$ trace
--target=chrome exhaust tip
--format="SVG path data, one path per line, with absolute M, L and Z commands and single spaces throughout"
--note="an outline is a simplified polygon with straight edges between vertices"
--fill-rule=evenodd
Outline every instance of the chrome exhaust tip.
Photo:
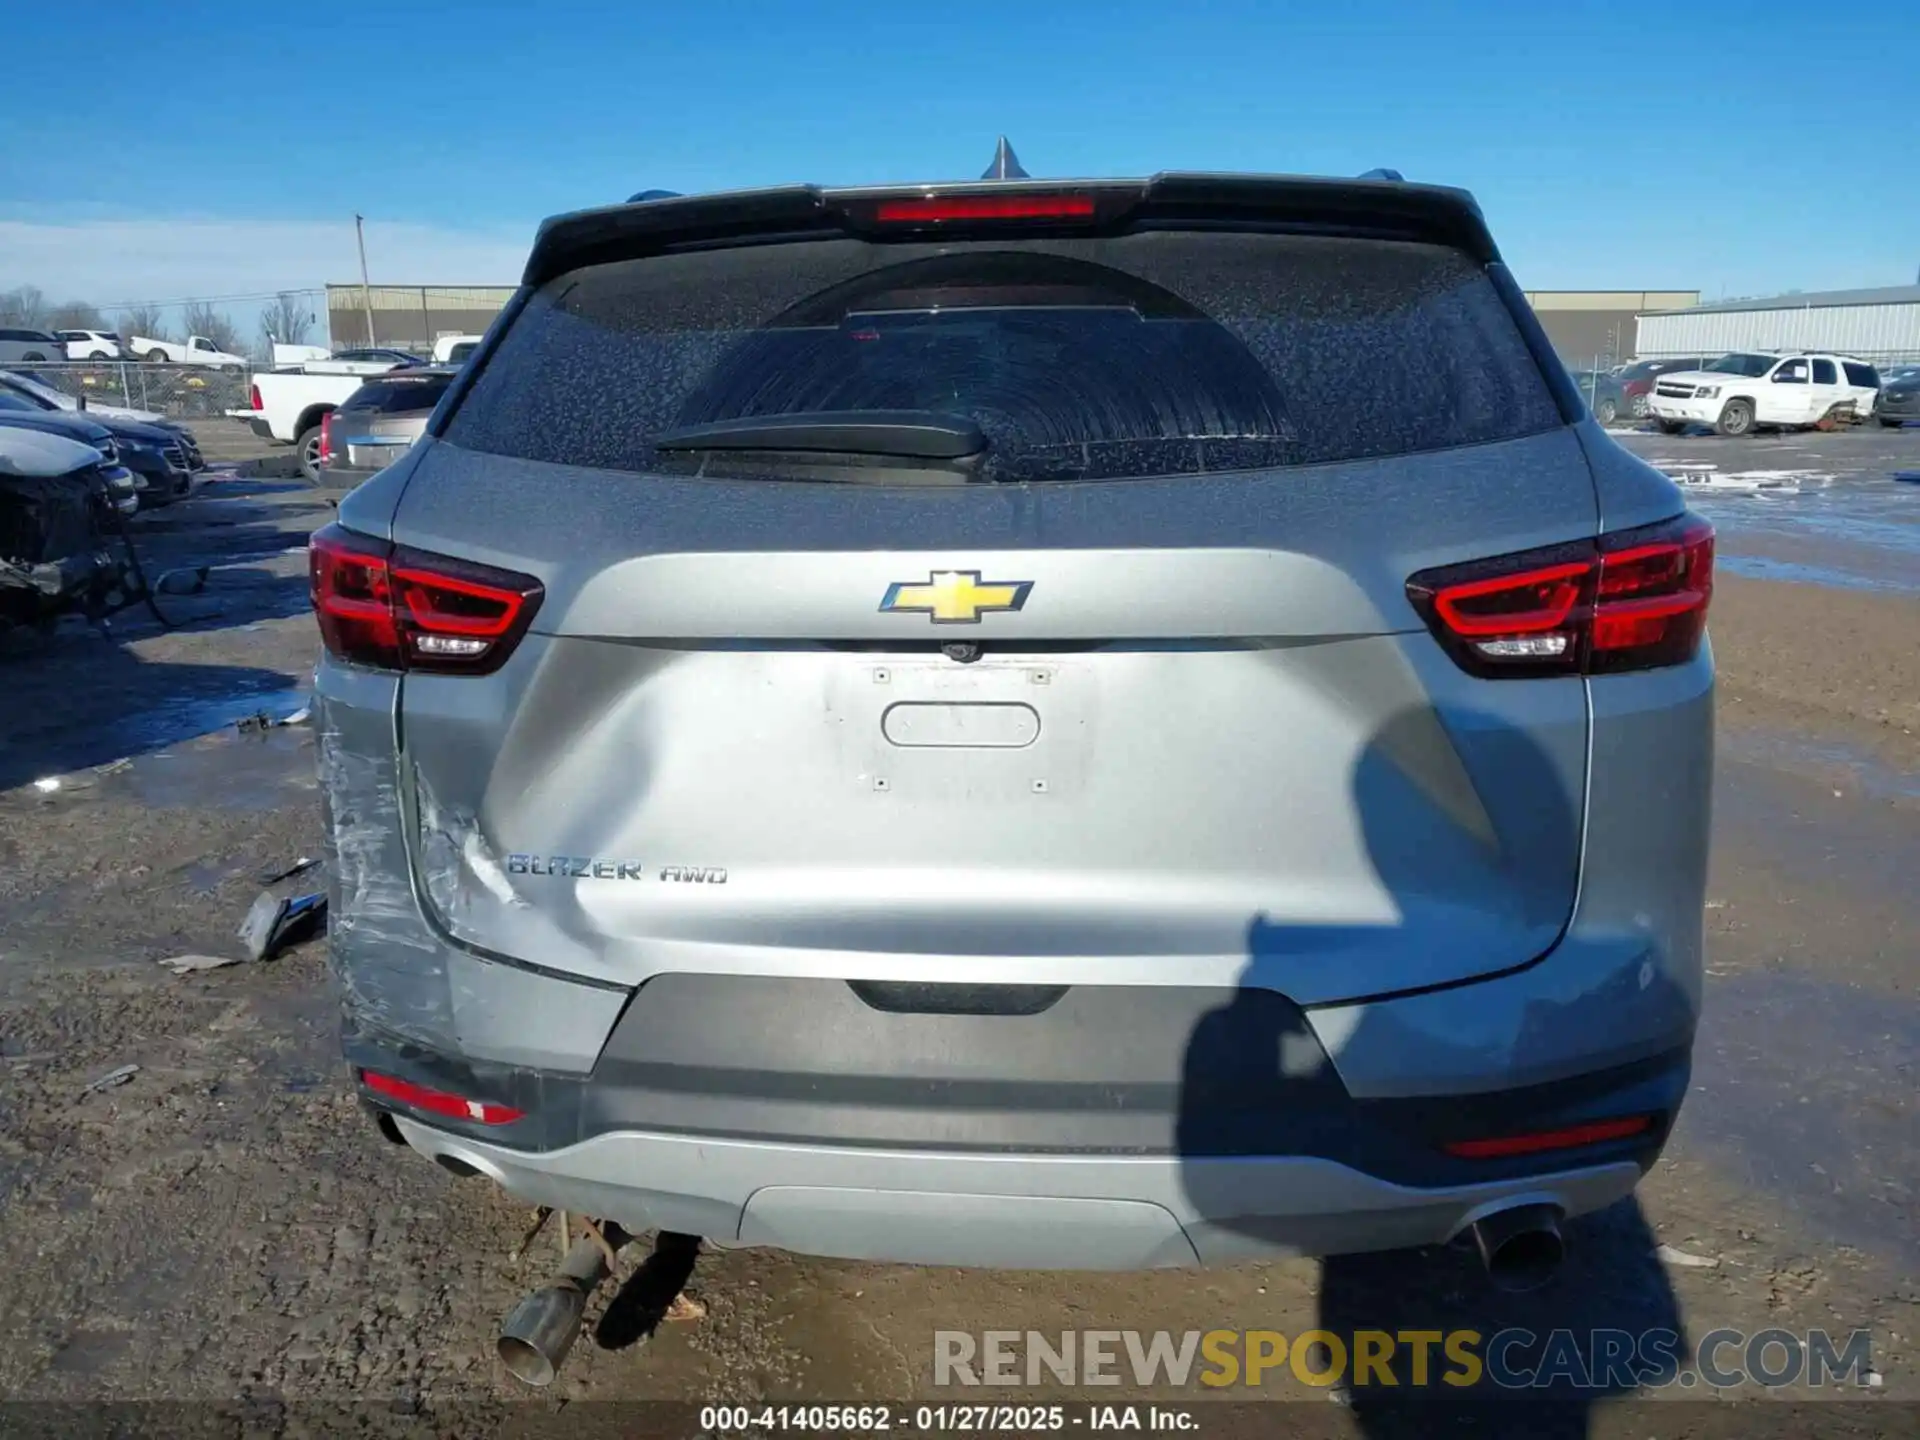
M 579 1335 L 588 1299 L 610 1273 L 608 1253 L 596 1238 L 586 1237 L 575 1242 L 552 1281 L 521 1299 L 504 1321 L 497 1343 L 497 1353 L 507 1372 L 528 1385 L 543 1388 L 552 1384 Z M 614 1226 L 603 1227 L 610 1245 L 617 1248 L 627 1237 Z
M 1490 1279 L 1498 1289 L 1512 1294 L 1535 1290 L 1550 1282 L 1565 1257 L 1565 1246 L 1560 1227 L 1560 1208 L 1547 1204 L 1528 1204 L 1493 1213 L 1472 1224 L 1471 1231 L 1480 1257 Z

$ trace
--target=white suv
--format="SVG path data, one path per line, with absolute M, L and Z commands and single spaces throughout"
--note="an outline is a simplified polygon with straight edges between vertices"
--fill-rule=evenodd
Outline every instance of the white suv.
M 125 357 L 118 333 L 83 329 L 69 329 L 55 332 L 56 337 L 65 347 L 67 360 L 79 362 L 117 360 Z
M 1757 426 L 1802 427 L 1842 420 L 1862 420 L 1870 414 L 1881 380 L 1871 364 L 1830 354 L 1800 352 L 1787 354 L 1729 353 L 1700 370 L 1659 375 L 1649 398 L 1649 412 L 1665 433 L 1678 434 L 1687 424 L 1707 424 L 1726 437 L 1747 434 Z

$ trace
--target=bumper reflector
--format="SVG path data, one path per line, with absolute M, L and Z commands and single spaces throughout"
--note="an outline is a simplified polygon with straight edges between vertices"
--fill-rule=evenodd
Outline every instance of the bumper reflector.
M 1629 1137 L 1647 1132 L 1653 1128 L 1656 1116 L 1640 1115 L 1596 1121 L 1553 1130 L 1446 1143 L 1443 1147 L 1448 1154 L 1465 1158 L 1498 1158 L 1585 1146 Z
M 504 1105 L 469 1099 L 368 1070 L 362 1070 L 359 1077 L 370 1090 L 416 1109 L 435 1114 L 490 1125 L 507 1124 L 522 1118 L 525 1112 Z

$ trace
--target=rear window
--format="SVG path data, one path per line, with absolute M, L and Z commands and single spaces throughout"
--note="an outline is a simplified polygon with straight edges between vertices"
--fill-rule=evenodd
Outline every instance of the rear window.
M 407 413 L 431 410 L 436 406 L 451 382 L 450 375 L 406 380 L 384 379 L 362 385 L 340 408 L 347 410 L 386 413 Z
M 1842 362 L 1847 383 L 1852 386 L 1866 388 L 1879 388 L 1882 379 L 1875 368 L 1867 364 L 1852 362 Z
M 936 410 L 970 417 L 990 440 L 982 477 L 998 481 L 1111 479 L 1351 460 L 1486 443 L 1548 430 L 1562 423 L 1545 380 L 1490 279 L 1464 254 L 1416 243 L 1295 236 L 1154 231 L 1124 237 L 959 247 L 839 239 L 678 254 L 593 267 L 556 280 L 528 300 L 449 422 L 446 438 L 468 448 L 540 461 L 608 469 L 659 468 L 651 437 L 678 427 L 753 416 L 856 410 Z

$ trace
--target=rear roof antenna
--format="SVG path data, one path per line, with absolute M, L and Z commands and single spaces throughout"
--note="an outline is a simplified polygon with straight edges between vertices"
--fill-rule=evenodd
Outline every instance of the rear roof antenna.
M 981 179 L 1020 179 L 1031 178 L 1017 159 L 1006 137 L 1002 135 L 999 139 L 992 163 L 982 175 Z

